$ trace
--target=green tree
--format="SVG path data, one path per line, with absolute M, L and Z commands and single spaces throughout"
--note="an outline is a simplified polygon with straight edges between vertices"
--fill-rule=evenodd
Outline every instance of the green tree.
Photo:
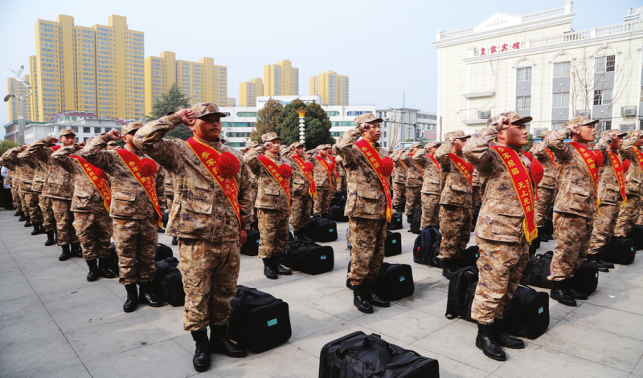
M 161 96 L 161 98 L 156 100 L 153 105 L 153 111 L 147 118 L 147 122 L 156 120 L 164 116 L 170 112 L 175 112 L 190 106 L 189 99 L 182 91 L 175 82 L 172 85 L 168 91 Z M 175 127 L 175 129 L 166 134 L 166 138 L 170 139 L 179 138 L 184 140 L 192 136 L 192 132 L 187 126 L 180 124 Z
M 2 140 L 0 143 L 0 156 L 2 155 L 8 150 L 12 148 L 20 146 L 20 144 L 18 143 L 12 142 L 8 140 Z
M 523 150 L 524 152 L 528 152 L 530 150 L 534 143 L 533 135 L 532 134 L 528 134 L 528 142 L 524 147 L 523 145 Z
M 257 121 L 253 130 L 250 135 L 251 140 L 261 143 L 261 135 L 270 132 L 278 130 L 278 120 L 281 114 L 282 114 L 283 106 L 280 102 L 272 98 L 270 98 L 262 109 L 258 111 L 257 117 Z
M 306 140 L 305 145 L 306 149 L 312 149 L 322 144 L 334 144 L 335 140 L 330 131 L 332 124 L 323 108 L 315 102 L 307 105 L 299 99 L 296 99 L 285 106 L 279 118 L 279 126 L 278 133 L 281 138 L 281 144 L 286 146 L 299 140 L 299 116 L 296 110 L 306 110 L 305 123 L 305 138 Z

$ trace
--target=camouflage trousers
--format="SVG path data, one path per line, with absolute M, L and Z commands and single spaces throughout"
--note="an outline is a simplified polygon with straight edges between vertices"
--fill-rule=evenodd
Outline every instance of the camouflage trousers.
M 545 227 L 545 220 L 551 212 L 552 207 L 555 197 L 554 195 L 555 193 L 554 189 L 551 189 L 539 187 L 537 190 L 538 198 L 536 201 L 535 210 L 535 219 L 534 221 L 537 228 Z
M 521 243 L 512 243 L 493 241 L 475 237 L 480 250 L 480 255 L 477 262 L 479 280 L 477 286 L 471 310 L 471 318 L 479 323 L 490 324 L 503 317 L 504 308 L 511 300 L 521 279 L 523 271 L 529 261 L 529 244 L 525 241 Z
M 288 223 L 291 213 L 287 210 L 273 210 L 260 208 L 257 212 L 258 216 L 258 227 L 260 234 L 260 240 L 258 250 L 258 258 L 269 258 L 275 256 L 280 256 L 285 249 L 288 238 Z
M 314 200 L 314 208 L 313 212 L 316 214 L 324 214 L 328 213 L 330 204 L 333 194 L 329 187 L 322 188 L 316 187 L 317 194 Z
M 636 224 L 639 225 L 643 225 L 643 208 L 641 208 L 639 212 L 638 220 L 637 220 Z
M 422 207 L 421 230 L 428 226 L 436 227 L 438 223 L 438 218 L 440 207 L 439 205 L 440 195 L 424 193 L 421 194 L 422 202 Z
M 208 325 L 213 326 L 223 325 L 227 322 L 231 307 L 231 302 L 235 295 L 240 266 L 240 249 L 238 241 L 226 242 L 214 242 L 196 239 L 179 239 L 179 264 L 177 268 L 181 271 L 185 296 L 183 319 L 183 326 L 185 331 L 206 330 Z
M 350 217 L 349 220 L 349 232 L 348 239 L 352 246 L 350 270 L 347 277 L 353 285 L 359 285 L 372 280 L 374 276 L 381 267 L 384 257 L 387 228 L 388 223 L 386 219 L 371 219 Z
M 39 200 L 40 192 L 25 192 L 25 199 L 29 213 L 30 223 L 43 223 L 43 215 L 41 210 L 39 206 Z
M 636 223 L 638 217 L 641 204 L 641 196 L 629 195 L 627 197 L 627 202 L 625 206 L 621 204 L 616 224 L 614 236 L 618 237 L 626 237 L 630 230 Z
M 22 203 L 18 189 L 12 185 L 11 190 L 14 207 L 17 211 L 23 211 L 22 204 Z
M 74 213 L 71 212 L 71 200 L 67 200 L 55 198 L 52 198 L 52 209 L 56 221 L 57 241 L 57 245 L 61 246 L 79 242 L 76 230 L 73 224 L 74 218 Z M 111 219 L 110 221 L 110 231 L 111 229 Z
M 18 190 L 19 196 L 18 194 L 21 203 L 21 207 L 25 217 L 29 218 L 30 216 L 29 208 L 27 203 L 26 196 L 26 192 L 20 189 Z
M 74 213 L 73 227 L 77 230 L 77 235 L 82 247 L 84 261 L 89 261 L 98 258 L 106 258 L 110 257 L 111 239 L 113 232 L 113 224 L 112 219 L 109 215 L 106 210 L 101 210 L 93 213 L 79 212 Z
M 393 186 L 393 206 L 395 209 L 399 209 L 404 208 L 404 206 L 406 199 L 406 185 L 402 183 L 395 183 L 394 181 Z
M 553 220 L 554 232 L 553 236 L 556 241 L 556 246 L 552 260 L 550 274 L 546 279 L 554 281 L 560 281 L 573 276 L 587 256 L 592 229 L 593 219 L 565 213 L 554 212 Z
M 148 282 L 153 280 L 155 266 L 154 259 L 158 243 L 158 219 L 155 217 L 146 219 L 131 219 L 113 218 L 113 236 L 119 260 L 119 282 L 124 285 L 135 283 Z
M 598 211 L 594 216 L 593 223 L 593 229 L 591 235 L 588 254 L 595 255 L 607 244 L 614 234 L 614 232 L 619 212 L 620 204 L 605 203 L 601 202 Z
M 421 186 L 416 187 L 406 187 L 406 197 L 405 214 L 410 217 L 416 209 L 421 206 Z
M 473 208 L 481 206 L 482 202 L 482 187 L 480 186 L 472 186 L 472 204 Z
M 313 200 L 308 193 L 303 195 L 292 195 L 291 200 L 291 214 L 290 223 L 295 231 L 302 229 L 305 229 L 309 222 L 311 215 L 311 208 Z
M 166 207 L 171 213 L 171 211 L 173 204 L 174 196 L 173 194 L 169 195 L 166 192 L 165 196 L 166 200 Z
M 53 213 L 52 206 L 52 197 L 46 197 L 41 195 L 39 198 L 39 206 L 43 215 L 43 226 L 46 232 L 54 231 L 56 225 L 56 221 Z
M 336 191 L 342 192 L 347 190 L 347 183 L 346 176 L 338 176 L 337 183 Z
M 452 205 L 440 205 L 440 232 L 442 236 L 439 258 L 444 260 L 460 258 L 468 243 L 471 235 L 472 213 L 472 209 L 464 207 Z

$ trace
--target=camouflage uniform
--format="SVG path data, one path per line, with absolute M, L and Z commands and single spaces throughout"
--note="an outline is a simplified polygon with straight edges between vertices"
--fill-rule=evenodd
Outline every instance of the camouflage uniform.
M 346 171 L 343 165 L 343 159 L 340 155 L 335 157 L 336 169 L 338 174 L 337 183 L 337 187 L 336 191 L 341 192 L 345 192 L 347 189 Z
M 427 226 L 436 227 L 438 223 L 439 204 L 441 192 L 440 175 L 440 171 L 439 166 L 434 163 L 433 160 L 426 156 L 426 151 L 441 143 L 434 142 L 427 145 L 425 149 L 421 149 L 416 152 L 413 157 L 413 162 L 418 164 L 423 169 L 423 185 L 421 189 L 422 203 L 422 209 L 421 230 Z
M 331 190 L 331 179 L 328 173 L 321 165 L 316 155 L 308 160 L 314 164 L 314 176 L 317 193 L 317 195 L 314 200 L 314 208 L 313 212 L 316 214 L 324 214 L 328 213 L 331 199 L 333 194 Z M 332 167 L 333 162 L 330 158 L 326 157 L 324 159 L 327 163 L 329 167 Z M 330 148 L 330 145 L 322 145 L 317 148 L 320 149 L 325 149 Z M 332 184 L 334 190 L 336 185 L 334 181 Z M 330 176 L 334 177 L 333 172 Z
M 461 130 L 445 134 L 446 141 L 436 150 L 435 157 L 440 164 L 443 182 L 443 188 L 440 200 L 440 231 L 442 238 L 439 258 L 445 260 L 460 258 L 470 239 L 472 218 L 472 187 L 469 181 L 450 158 L 448 154 L 452 151 L 453 145 L 448 138 L 468 138 Z M 460 153 L 453 153 L 461 157 L 466 163 L 466 158 Z
M 230 310 L 230 304 L 235 295 L 240 263 L 239 241 L 241 231 L 249 230 L 253 209 L 250 172 L 240 153 L 220 142 L 200 141 L 221 153 L 230 153 L 240 161 L 240 170 L 234 177 L 239 189 L 240 223 L 230 202 L 219 185 L 213 178 L 187 143 L 183 141 L 161 139 L 182 122 L 174 113 L 150 122 L 136 132 L 134 143 L 174 175 L 175 196 L 167 227 L 167 234 L 179 238 L 180 263 L 179 268 L 182 274 L 184 290 L 186 295 L 183 321 L 184 331 L 206 330 L 208 325 L 217 326 L 226 324 Z M 196 104 L 192 107 L 197 117 L 209 114 L 217 114 L 221 117 L 225 117 L 214 104 Z
M 290 205 L 286 194 L 281 186 L 258 159 L 259 155 L 263 154 L 275 162 L 277 166 L 290 163 L 278 155 L 274 155 L 266 151 L 264 145 L 257 145 L 244 156 L 246 163 L 257 179 L 259 186 L 258 195 L 255 204 L 257 209 L 260 238 L 258 258 L 267 258 L 280 256 L 285 249 L 288 238 L 288 224 L 290 216 Z M 267 142 L 278 138 L 276 133 L 272 132 L 262 135 L 262 141 Z M 287 179 L 291 194 L 293 190 L 292 177 Z
M 544 173 L 542 181 L 538 185 L 537 191 L 538 197 L 536 200 L 536 210 L 535 221 L 536 227 L 540 228 L 544 227 L 546 218 L 547 218 L 551 211 L 555 195 L 557 169 L 545 151 L 546 146 L 544 141 L 551 133 L 551 131 L 547 131 L 542 133 L 543 142 L 539 142 L 534 144 L 530 151 L 533 157 L 537 159 L 542 164 Z
M 291 212 L 290 224 L 291 224 L 294 231 L 302 230 L 306 228 L 310 220 L 312 208 L 313 198 L 309 192 L 310 186 L 305 174 L 294 159 L 286 154 L 283 158 L 292 168 Z M 304 145 L 296 141 L 292 146 L 296 148 Z
M 637 149 L 643 153 L 643 148 L 634 145 L 640 138 L 643 133 L 641 130 L 634 130 L 629 132 L 620 150 L 622 160 L 629 159 L 630 163 L 630 167 L 626 177 L 626 188 L 627 204 L 620 206 L 619 214 L 616 222 L 615 237 L 626 237 L 630 231 L 632 227 L 636 224 L 641 206 L 641 197 L 643 194 L 643 171 L 636 158 L 632 149 Z
M 593 216 L 596 212 L 597 206 L 597 195 L 591 175 L 585 162 L 575 148 L 564 141 L 570 139 L 574 133 L 567 126 L 575 124 L 585 125 L 593 122 L 584 117 L 577 117 L 567 122 L 563 130 L 553 132 L 545 142 L 546 145 L 556 157 L 558 167 L 557 184 L 557 192 L 554 204 L 554 236 L 556 243 L 549 280 L 560 281 L 573 276 L 587 255 L 593 223 Z
M 367 113 L 355 119 L 356 128 L 346 131 L 340 138 L 335 146 L 335 150 L 343 159 L 348 178 L 347 187 L 348 192 L 345 213 L 349 218 L 349 234 L 348 239 L 352 246 L 350 271 L 348 277 L 353 285 L 358 285 L 371 281 L 375 274 L 380 268 L 383 262 L 387 228 L 386 210 L 387 206 L 387 199 L 381 183 L 379 177 L 363 154 L 354 144 L 359 140 L 364 130 L 361 124 L 376 120 L 375 115 L 371 113 Z M 388 155 L 385 150 L 377 143 L 374 146 L 382 158 Z
M 113 220 L 113 235 L 119 260 L 119 282 L 124 285 L 149 282 L 153 280 L 154 270 L 154 259 L 158 243 L 158 226 L 159 216 L 148 195 L 115 150 L 105 150 L 107 143 L 110 139 L 110 135 L 105 134 L 95 138 L 77 154 L 106 173 L 110 177 L 112 196 L 110 215 Z M 151 177 L 154 181 L 161 214 L 165 208 L 164 185 L 164 174 L 160 171 Z M 140 123 L 131 123 L 123 127 L 123 134 L 142 126 Z M 148 157 L 141 152 L 126 145 L 125 149 L 143 159 Z
M 166 200 L 166 208 L 168 209 L 172 209 L 172 205 L 174 198 L 174 177 L 172 173 L 168 171 L 165 171 L 164 192 Z
M 474 166 L 485 183 L 484 201 L 481 208 L 475 232 L 477 245 L 480 249 L 480 256 L 477 261 L 479 272 L 479 279 L 471 311 L 472 319 L 481 324 L 490 324 L 503 317 L 504 308 L 511 300 L 519 283 L 524 269 L 528 261 L 528 245 L 523 228 L 524 213 L 509 172 L 499 155 L 488 146 L 497 137 L 503 126 L 495 124 L 500 116 L 507 117 L 513 122 L 529 122 L 531 117 L 521 117 L 517 112 L 508 112 L 495 117 L 487 121 L 489 126 L 474 134 L 464 147 L 463 153 Z M 509 149 L 514 149 L 518 153 L 530 176 L 531 162 L 518 148 L 504 146 Z
M 82 247 L 84 262 L 102 258 L 110 258 L 111 240 L 113 233 L 113 224 L 103 198 L 87 175 L 77 159 L 68 157 L 77 153 L 80 149 L 77 144 L 70 146 L 62 147 L 51 155 L 52 166 L 56 166 L 67 174 L 72 176 L 74 187 L 71 201 L 59 200 L 59 203 L 65 205 L 70 202 L 69 210 L 73 213 L 73 229 L 77 230 L 77 237 Z
M 7 151 L 4 156 L 3 160 L 20 167 L 19 185 L 18 192 L 20 199 L 21 199 L 23 211 L 29 222 L 36 223 L 42 222 L 42 214 L 38 204 L 38 193 L 32 191 L 32 186 L 35 172 L 34 167 L 35 165 L 32 160 L 26 153 L 21 151 L 19 146 Z
M 600 202 L 598 212 L 594 215 L 592 235 L 589 244 L 588 255 L 595 255 L 606 245 L 614 234 L 615 229 L 621 203 L 624 199 L 621 195 L 615 171 L 608 156 L 606 151 L 612 152 L 618 155 L 618 151 L 609 150 L 609 145 L 613 138 L 611 133 L 615 132 L 621 135 L 625 135 L 618 130 L 612 129 L 613 130 L 604 131 L 594 150 L 596 154 L 602 153 L 604 156 L 604 162 L 600 170 L 600 180 L 598 186 L 598 195 Z
M 19 181 L 17 178 L 17 171 L 18 167 L 13 166 L 14 168 L 8 170 L 7 180 L 11 186 L 12 199 L 14 207 L 17 212 L 22 212 L 22 204 L 18 192 Z
M 643 225 L 643 208 L 641 208 L 639 212 L 638 218 L 636 224 L 637 225 Z
M 25 153 L 34 164 L 34 179 L 32 185 L 32 191 L 38 193 L 37 199 L 39 208 L 42 215 L 42 219 L 40 222 L 45 230 L 46 231 L 53 231 L 55 224 L 54 216 L 51 205 L 51 199 L 42 196 L 42 192 L 45 185 L 48 174 L 48 163 L 49 157 L 53 151 L 51 148 L 44 149 L 41 145 L 34 146 L 35 143 L 28 147 Z
M 250 170 L 250 184 L 248 189 L 250 197 L 251 202 L 253 205 L 253 211 L 249 219 L 249 223 L 252 223 L 257 220 L 257 215 L 256 217 L 257 210 L 254 206 L 258 193 L 258 180 Z M 244 154 L 244 162 L 245 160 L 245 155 L 255 147 L 259 144 L 255 141 L 250 141 L 248 149 Z
M 393 184 L 392 188 L 393 194 L 393 207 L 396 209 L 404 209 L 406 198 L 406 192 L 407 170 L 406 166 L 402 163 L 400 159 L 402 152 L 397 152 L 397 151 L 393 153 L 392 158 L 394 162 L 394 169 L 392 173 L 392 180 Z
M 472 207 L 475 208 L 480 207 L 482 203 L 482 181 L 480 178 L 479 172 L 475 169 L 474 169 L 472 181 Z
M 406 199 L 405 214 L 410 217 L 416 209 L 421 206 L 421 191 L 423 184 L 423 179 L 422 172 L 415 162 L 413 160 L 413 155 L 408 151 L 404 152 L 399 159 L 407 166 L 406 187 L 405 191 L 406 193 Z M 415 143 L 410 146 L 410 148 L 419 147 L 419 143 Z

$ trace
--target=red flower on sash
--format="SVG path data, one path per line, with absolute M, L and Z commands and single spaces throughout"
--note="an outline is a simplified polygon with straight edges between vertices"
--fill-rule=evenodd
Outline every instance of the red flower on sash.
M 595 159 L 597 167 L 602 167 L 604 163 L 604 157 L 602 152 L 599 151 L 594 153 L 596 158 Z
M 240 170 L 240 163 L 238 159 L 232 154 L 228 152 L 224 152 L 220 154 L 217 164 L 217 169 L 220 174 L 223 178 L 228 179 L 234 177 Z
M 533 160 L 533 157 L 531 153 L 527 152 L 524 152 L 523 150 L 523 155 L 525 155 L 530 161 Z
M 385 176 L 390 176 L 393 170 L 394 166 L 393 160 L 389 157 L 387 156 L 382 159 L 381 174 Z
M 282 164 L 279 168 L 279 173 L 282 177 L 286 179 L 290 178 L 292 174 L 292 170 L 290 166 L 286 164 Z
M 308 172 L 312 172 L 314 171 L 314 167 L 313 163 L 309 162 L 305 162 L 304 166 L 305 168 Z
M 139 160 L 138 164 L 140 173 L 144 177 L 151 177 L 155 175 L 157 173 L 158 169 L 156 164 L 153 160 L 148 158 L 144 158 L 144 159 Z
M 625 159 L 623 163 L 624 171 L 626 173 L 627 173 L 629 169 L 631 164 L 629 160 L 630 159 Z

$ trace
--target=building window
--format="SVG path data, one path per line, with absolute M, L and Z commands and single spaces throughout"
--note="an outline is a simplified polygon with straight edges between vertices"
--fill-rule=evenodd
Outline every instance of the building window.
M 562 62 L 558 63 L 554 63 L 554 77 L 566 77 L 570 76 L 570 74 L 571 62 Z
M 256 117 L 257 115 L 257 113 L 255 112 L 237 112 L 237 116 L 240 117 Z
M 72 128 L 74 132 L 74 133 L 78 133 L 78 127 L 73 126 Z
M 94 133 L 96 134 L 100 134 L 101 132 L 101 127 L 94 127 Z
M 347 116 L 358 116 L 367 113 L 372 113 L 369 111 L 348 111 L 347 114 Z
M 531 96 L 523 96 L 521 97 L 517 97 L 516 100 L 516 106 L 517 110 L 531 110 Z
M 594 90 L 594 105 L 607 105 L 611 104 L 611 98 L 612 90 Z
M 91 133 L 91 128 L 89 127 L 83 127 L 83 132 L 86 133 Z
M 596 73 L 613 72 L 615 69 L 615 55 L 610 55 L 608 56 L 604 56 L 595 58 L 596 64 Z
M 553 107 L 556 108 L 561 108 L 568 107 L 569 105 L 569 92 L 565 92 L 563 93 L 555 93 L 553 96 Z
M 532 77 L 532 67 L 530 66 L 528 67 L 522 67 L 517 69 L 517 76 L 516 81 L 520 82 L 521 81 L 531 81 Z
M 337 111 L 326 111 L 327 116 L 331 117 L 335 116 L 339 116 L 341 114 Z

